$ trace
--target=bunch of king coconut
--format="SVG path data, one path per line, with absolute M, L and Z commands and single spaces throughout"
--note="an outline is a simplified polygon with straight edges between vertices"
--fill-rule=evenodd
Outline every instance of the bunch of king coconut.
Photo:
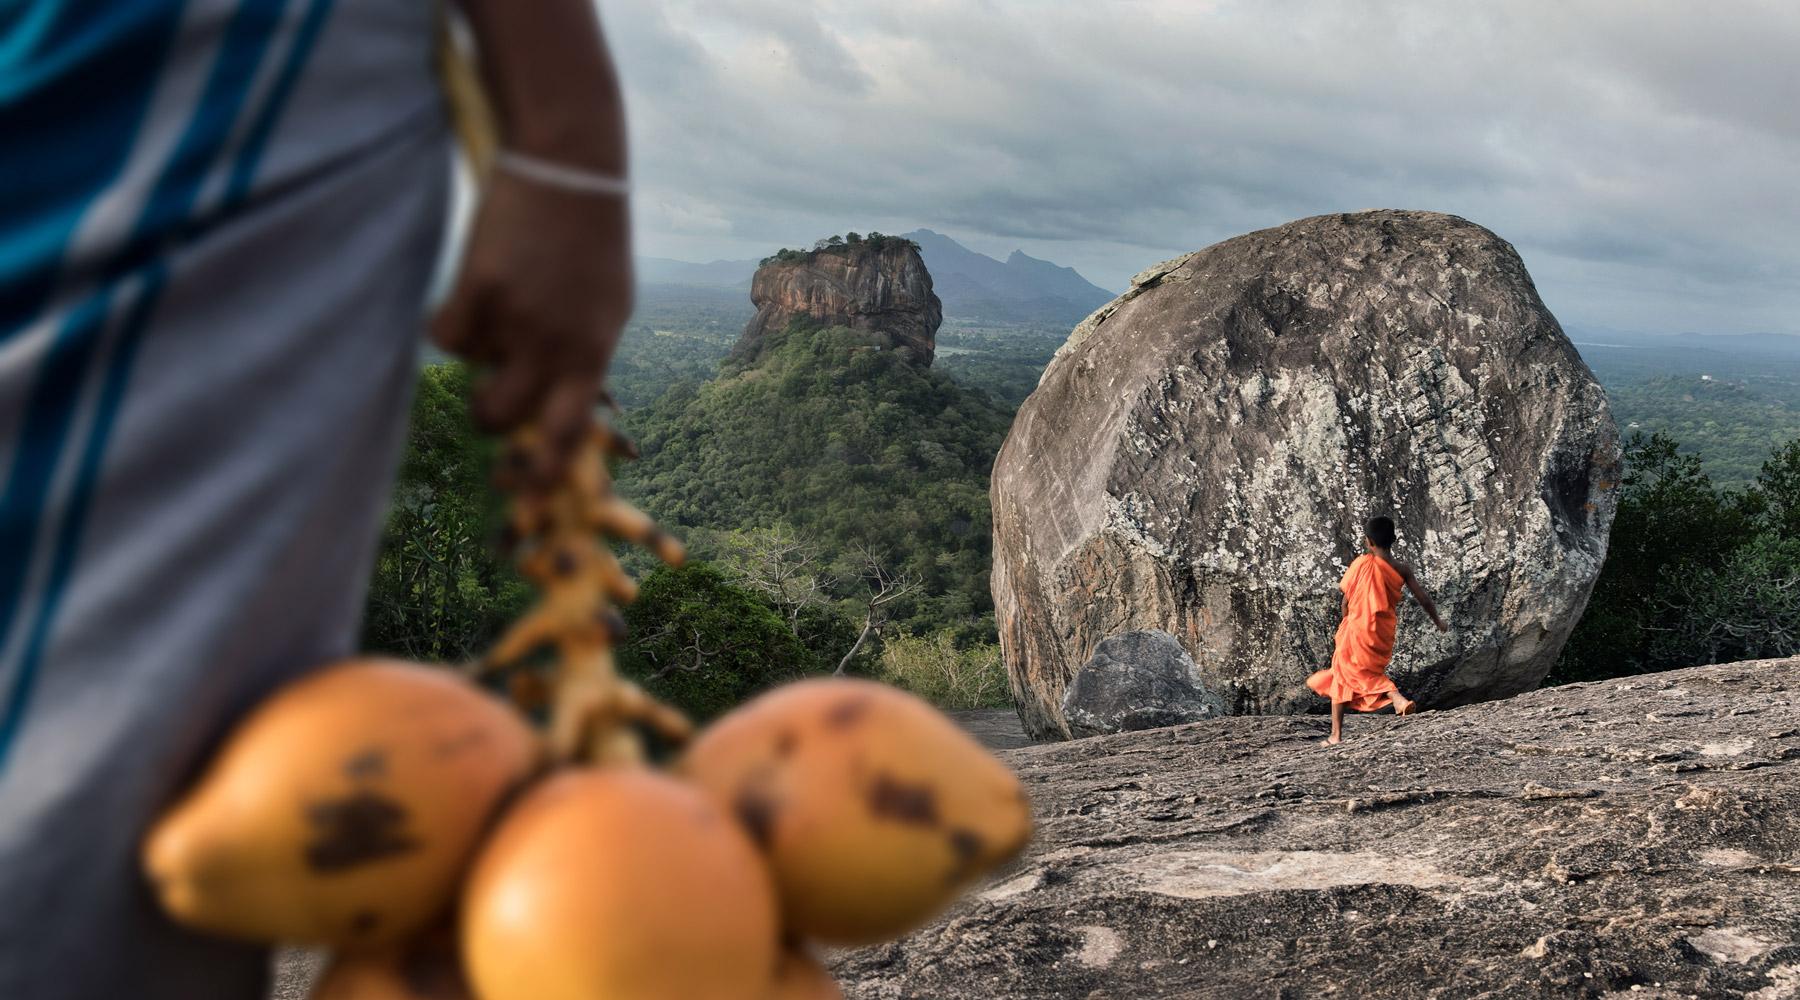
M 191 792 L 155 824 L 144 841 L 143 863 L 165 910 L 184 925 L 246 940 L 330 948 L 336 957 L 314 994 L 327 1000 L 454 998 L 496 1000 L 825 1000 L 842 994 L 807 946 L 867 944 L 896 937 L 930 919 L 975 879 L 1018 854 L 1030 838 L 1030 806 L 1017 776 L 928 704 L 882 684 L 850 679 L 806 680 L 768 692 L 695 734 L 685 718 L 617 675 L 611 651 L 623 628 L 615 606 L 636 596 L 606 537 L 647 545 L 674 565 L 682 547 L 612 492 L 607 458 L 631 453 L 629 442 L 598 425 L 553 490 L 515 493 L 510 514 L 524 573 L 540 586 L 542 601 L 470 670 L 364 658 L 330 665 L 280 690 L 242 721 Z M 475 679 L 500 668 L 515 671 L 508 699 L 491 695 Z M 666 770 L 648 763 L 643 733 L 680 750 Z M 548 697 L 548 724 L 538 733 L 524 712 Z M 527 463 L 539 442 L 526 432 L 511 447 Z

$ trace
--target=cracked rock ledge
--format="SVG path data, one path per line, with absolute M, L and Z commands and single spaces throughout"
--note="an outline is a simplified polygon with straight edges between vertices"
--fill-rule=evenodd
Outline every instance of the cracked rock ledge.
M 1766 1000 L 1800 997 L 1800 658 L 1730 664 L 1539 690 L 1510 699 L 1409 717 L 1352 716 L 1341 748 L 1321 748 L 1322 717 L 1242 717 L 1003 751 L 1033 793 L 1039 830 L 1030 853 L 933 925 L 899 942 L 835 955 L 832 964 L 851 998 L 1442 997 L 1737 997 Z

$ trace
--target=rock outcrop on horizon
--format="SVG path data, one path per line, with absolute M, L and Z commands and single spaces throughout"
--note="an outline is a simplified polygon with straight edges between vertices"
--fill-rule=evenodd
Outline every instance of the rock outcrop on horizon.
M 1440 635 L 1410 600 L 1402 612 L 1394 679 L 1427 708 L 1514 695 L 1540 684 L 1582 612 L 1606 551 L 1620 473 L 1619 439 L 1603 392 L 1539 297 L 1515 249 L 1489 231 L 1453 215 L 1379 211 L 1311 218 L 1239 237 L 1151 268 L 1073 332 L 1019 412 L 993 472 L 994 596 L 1003 652 L 1023 721 L 1036 736 L 1069 735 L 1060 707 L 1066 684 L 1103 639 L 1128 630 L 1161 629 L 1177 637 L 1232 714 L 1289 714 L 1323 707 L 1302 681 L 1329 662 L 1342 602 L 1335 585 L 1360 546 L 1365 518 L 1383 512 L 1400 524 L 1396 557 L 1413 564 L 1452 628 Z
M 844 327 L 876 333 L 887 347 L 904 351 L 918 364 L 929 365 L 934 357 L 936 332 L 942 321 L 942 306 L 915 243 L 895 236 L 848 242 L 804 253 L 785 251 L 763 262 L 751 282 L 751 300 L 758 310 L 732 351 L 733 360 L 754 361 L 769 336 L 785 330 L 798 318 L 822 325 Z
M 1408 717 L 1356 716 L 1346 720 L 1347 743 L 1330 749 L 1316 745 L 1329 726 L 1323 718 L 1238 718 L 1004 751 L 1033 798 L 1038 834 L 1027 855 L 932 925 L 899 942 L 840 954 L 832 966 L 850 1000 L 1116 998 L 1492 997 L 1739 998 L 1785 1000 L 1800 991 L 1800 658 L 1709 667 L 1544 689 L 1506 700 Z

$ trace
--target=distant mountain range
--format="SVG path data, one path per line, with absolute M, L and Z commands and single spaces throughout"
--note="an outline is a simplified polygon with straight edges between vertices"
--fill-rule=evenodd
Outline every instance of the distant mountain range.
M 668 285 L 687 285 L 703 287 L 742 287 L 747 291 L 758 264 L 757 260 L 716 260 L 709 263 L 697 263 L 665 258 L 639 257 L 635 261 L 639 281 L 645 284 Z
M 1094 285 L 1073 269 L 1014 251 L 1004 262 L 970 250 L 949 237 L 924 228 L 903 235 L 919 244 L 923 258 L 947 316 L 990 321 L 1047 322 L 1072 325 L 1115 297 L 1114 293 Z
M 926 228 L 903 234 L 917 243 L 947 317 L 990 322 L 1071 325 L 1114 298 L 1114 294 L 1089 282 L 1075 270 L 1016 251 L 1003 261 L 972 251 L 951 238 Z M 720 260 L 698 263 L 662 258 L 641 257 L 637 261 L 639 280 L 646 284 L 745 289 L 746 293 L 759 262 L 754 260 Z

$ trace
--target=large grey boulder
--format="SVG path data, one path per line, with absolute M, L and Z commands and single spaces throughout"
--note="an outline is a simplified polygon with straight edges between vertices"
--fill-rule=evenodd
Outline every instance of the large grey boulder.
M 1493 998 L 1743 998 L 1788 1000 L 1800 989 L 1800 659 L 1734 664 L 1543 689 L 1511 699 L 1409 717 L 1350 717 L 1342 747 L 1317 746 L 1328 725 L 1321 717 L 1238 718 L 1001 752 L 1029 788 L 1038 829 L 1027 856 L 905 940 L 834 954 L 832 968 L 849 1000 L 1160 998 Z
M 1516 694 L 1540 684 L 1580 615 L 1605 554 L 1620 472 L 1618 436 L 1603 392 L 1539 297 L 1516 251 L 1492 232 L 1452 215 L 1377 211 L 1311 218 L 1236 238 L 1143 271 L 1128 291 L 1076 328 L 1018 414 L 993 471 L 994 595 L 1004 655 L 1023 720 L 1036 736 L 1069 736 L 1062 710 L 1064 688 L 1106 635 L 1156 628 L 1174 634 L 1232 714 L 1295 713 L 1323 705 L 1302 682 L 1329 662 L 1342 602 L 1335 584 L 1360 547 L 1362 522 L 1374 512 L 1393 515 L 1401 528 L 1397 557 L 1414 564 L 1453 628 L 1439 635 L 1410 602 L 1402 613 L 1393 675 L 1404 691 L 1433 708 Z
M 1079 737 L 1142 730 L 1218 718 L 1226 713 L 1222 700 L 1206 689 L 1195 663 L 1173 636 L 1159 630 L 1135 630 L 1107 638 L 1098 645 L 1092 658 L 1082 666 L 1065 692 L 1061 708 L 1072 735 Z

